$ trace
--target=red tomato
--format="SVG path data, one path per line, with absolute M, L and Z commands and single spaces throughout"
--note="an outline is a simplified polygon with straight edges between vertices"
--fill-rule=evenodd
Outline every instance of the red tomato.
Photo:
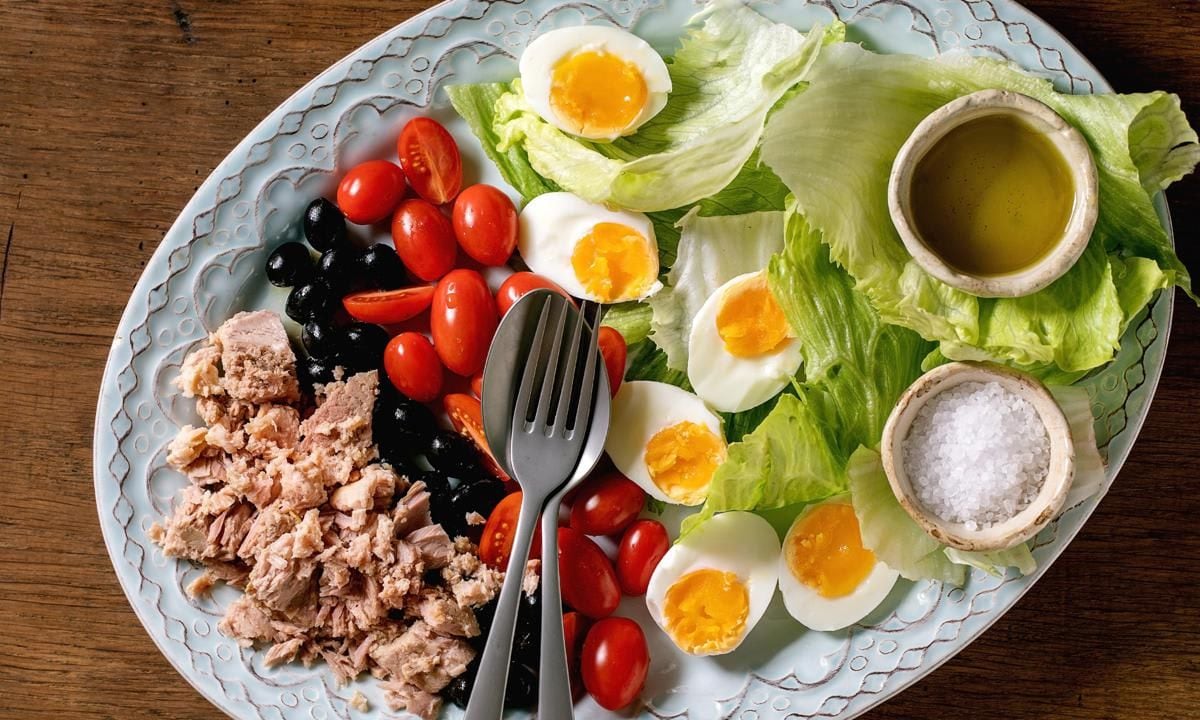
M 482 370 L 498 321 L 495 304 L 485 280 L 476 270 L 457 269 L 444 276 L 437 285 L 432 305 L 431 322 L 431 333 L 438 355 L 447 368 L 460 375 L 468 376 Z
M 453 227 L 459 243 L 468 256 L 485 265 L 496 266 L 505 264 L 514 251 L 517 242 L 518 222 L 517 211 L 508 196 L 495 187 L 484 184 L 477 184 L 464 189 L 456 200 L 453 209 Z
M 570 683 L 573 697 L 578 700 L 585 690 L 580 672 L 580 657 L 589 622 L 585 617 L 574 611 L 568 611 L 563 615 L 564 635 Z
M 615 396 L 621 384 L 625 371 L 627 355 L 627 344 L 620 332 L 608 326 L 604 326 L 600 328 L 598 340 L 599 349 L 604 360 L 609 381 L 610 393 Z
M 376 160 L 362 163 L 351 169 L 342 179 L 337 190 L 337 205 L 348 220 L 358 224 L 370 224 L 382 221 L 390 215 L 402 198 L 405 190 L 404 174 L 399 166 L 387 161 Z
M 429 118 L 418 117 L 409 121 L 400 134 L 397 145 L 399 160 L 407 180 L 420 197 L 438 205 L 450 202 L 458 193 L 461 185 L 462 173 L 460 152 L 452 136 L 441 124 Z
M 384 365 L 385 371 L 393 385 L 406 396 L 419 402 L 431 402 L 440 395 L 444 374 L 443 367 L 432 344 L 424 335 L 414 332 L 406 332 L 393 337 L 386 347 L 384 353 Z
M 627 618 L 616 617 L 599 620 L 587 634 L 581 659 L 581 672 L 586 689 L 601 706 L 613 712 L 631 704 L 643 689 L 649 666 L 649 653 L 644 634 L 636 622 Z
M 612 564 L 596 543 L 580 531 L 567 527 L 563 527 L 558 530 L 560 581 L 563 600 L 570 607 L 591 618 L 607 617 L 614 612 L 620 600 L 620 591 Z
M 508 495 L 493 509 L 486 522 L 479 546 L 480 558 L 491 567 L 502 570 L 506 569 L 510 557 L 522 499 L 521 492 L 515 492 Z M 535 533 L 530 553 L 531 560 L 541 558 L 540 522 Z
M 518 299 L 534 289 L 548 289 L 559 293 L 565 297 L 570 297 L 567 292 L 551 280 L 531 272 L 522 271 L 514 273 L 505 280 L 497 291 L 496 300 L 500 314 L 503 316 Z
M 475 397 L 481 400 L 483 392 L 483 375 L 481 371 L 472 376 L 470 380 L 470 385 L 471 391 Z
M 403 322 L 416 316 L 430 307 L 434 294 L 434 286 L 419 286 L 392 290 L 368 291 L 352 293 L 344 297 L 342 302 L 347 312 L 356 319 L 365 322 L 380 324 L 391 324 Z
M 574 498 L 570 516 L 570 526 L 584 534 L 601 536 L 619 533 L 635 520 L 645 505 L 645 492 L 635 483 L 616 470 L 590 477 L 581 485 Z
M 460 393 L 450 393 L 443 398 L 443 406 L 455 430 L 471 440 L 479 450 L 484 464 L 491 474 L 503 481 L 507 482 L 511 479 L 500 467 L 490 449 L 484 433 L 480 401 L 468 395 Z
M 616 571 L 620 587 L 624 594 L 633 597 L 644 595 L 652 574 L 670 547 L 670 541 L 665 527 L 659 522 L 651 519 L 640 519 L 626 529 L 619 546 L 616 564 Z
M 457 258 L 457 251 L 451 221 L 434 205 L 422 199 L 409 199 L 400 203 L 393 216 L 391 230 L 396 251 L 408 270 L 423 281 L 435 281 L 453 268 Z

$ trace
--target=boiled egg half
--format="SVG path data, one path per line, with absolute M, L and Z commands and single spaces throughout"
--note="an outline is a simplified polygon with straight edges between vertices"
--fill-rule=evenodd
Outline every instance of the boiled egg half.
M 807 506 L 794 521 L 785 538 L 779 560 L 779 585 L 787 611 L 803 625 L 818 631 L 839 630 L 859 621 L 882 603 L 895 584 L 899 575 L 876 557 L 873 552 L 863 546 L 858 521 L 848 496 L 841 496 Z
M 672 85 L 665 61 L 647 42 L 626 31 L 612 27 L 576 26 L 553 30 L 538 37 L 530 43 L 520 58 L 519 69 L 525 96 L 531 107 L 547 122 L 567 133 L 588 139 L 609 141 L 634 132 L 664 107 Z
M 670 384 L 650 381 L 630 381 L 622 384 L 612 403 L 610 429 L 605 448 L 617 469 L 658 500 L 681 505 L 699 505 L 705 501 L 715 471 L 726 458 L 727 447 L 722 432 L 721 420 L 696 396 Z

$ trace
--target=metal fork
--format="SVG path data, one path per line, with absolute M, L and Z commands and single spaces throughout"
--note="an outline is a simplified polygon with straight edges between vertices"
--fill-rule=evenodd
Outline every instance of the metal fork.
M 531 343 L 528 347 L 512 411 L 512 423 L 507 443 L 509 467 L 524 493 L 510 557 L 489 637 L 485 646 L 464 720 L 498 720 L 502 713 L 523 574 L 537 520 L 546 501 L 573 474 L 582 453 L 597 392 L 599 320 L 588 328 L 582 311 L 578 313 L 568 342 L 563 344 L 569 317 L 574 314 L 570 301 L 555 294 L 539 294 L 542 304 Z M 582 374 L 577 367 L 581 354 L 584 359 Z M 557 557 L 547 557 L 548 562 L 557 562 Z

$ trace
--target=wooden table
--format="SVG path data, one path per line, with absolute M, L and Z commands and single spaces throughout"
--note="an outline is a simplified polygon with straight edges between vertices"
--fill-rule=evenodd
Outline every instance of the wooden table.
M 0 241 L 4 248 L 0 290 L 0 542 L 0 718 L 222 718 L 163 660 L 125 601 L 103 547 L 92 494 L 91 433 L 98 383 L 116 323 L 142 267 L 201 180 L 256 123 L 300 85 L 355 47 L 426 6 L 426 2 L 371 0 L 129 0 L 1 0 L 0 5 Z M 1200 392 L 1200 312 L 1181 295 L 1167 365 L 1150 418 L 1122 475 L 1086 528 L 1040 583 L 981 639 L 933 675 L 870 715 L 874 718 L 938 717 L 957 708 L 972 718 L 1187 718 L 1200 714 L 1200 435 L 1195 410 Z M 1031 4 L 1086 53 L 1121 92 L 1166 88 L 1180 94 L 1194 122 L 1200 122 L 1200 1 L 1040 0 Z M 1200 221 L 1200 182 L 1193 176 L 1174 186 L 1170 195 L 1183 261 L 1200 270 L 1200 252 L 1193 244 Z

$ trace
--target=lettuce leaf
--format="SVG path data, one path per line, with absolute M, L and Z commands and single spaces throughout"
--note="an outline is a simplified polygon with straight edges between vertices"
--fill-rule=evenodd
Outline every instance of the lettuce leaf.
M 1036 561 L 1033 557 L 1028 542 L 1004 550 L 984 552 L 980 551 L 965 551 L 949 547 L 945 547 L 945 555 L 951 562 L 961 565 L 977 568 L 994 577 L 1002 577 L 1008 567 L 1015 567 L 1023 576 L 1028 575 L 1035 571 L 1037 566 Z
M 1105 464 L 1098 450 L 1089 392 L 1081 387 L 1064 387 L 1050 386 L 1049 389 L 1062 410 L 1068 422 L 1075 450 L 1075 476 L 1063 506 L 1064 511 L 1077 505 L 1086 499 L 1100 492 L 1106 483 Z

